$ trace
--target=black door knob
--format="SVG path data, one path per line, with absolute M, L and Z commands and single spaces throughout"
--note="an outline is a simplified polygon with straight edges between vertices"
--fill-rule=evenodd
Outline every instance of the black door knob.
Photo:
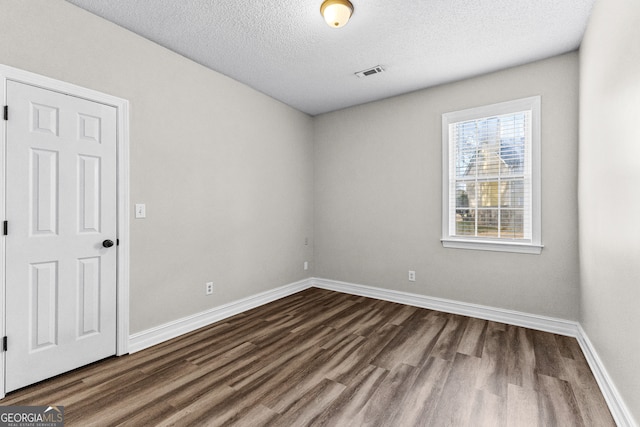
M 115 243 L 111 240 L 104 240 L 102 243 L 103 247 L 108 248 L 112 247 L 114 244 Z

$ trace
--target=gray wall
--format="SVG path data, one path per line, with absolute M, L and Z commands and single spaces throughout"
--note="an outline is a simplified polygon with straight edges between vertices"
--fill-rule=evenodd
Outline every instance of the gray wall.
M 637 306 L 640 301 L 640 164 L 640 3 L 636 0 L 602 0 L 596 3 L 581 49 L 580 68 L 580 152 L 579 167 L 581 289 L 582 325 L 636 420 L 640 422 L 640 311 Z
M 312 143 L 312 118 L 215 72 L 203 67 L 61 0 L 0 0 L 0 63 L 16 67 L 128 99 L 131 107 L 131 203 L 147 203 L 147 220 L 131 220 L 131 333 L 136 332 L 307 277 L 309 272 L 302 269 L 303 261 L 313 259 L 312 244 L 304 246 L 304 237 L 313 238 Z M 216 282 L 215 294 L 205 298 L 204 287 L 206 281 Z
M 575 320 L 579 314 L 579 288 L 577 200 L 578 94 L 578 54 L 572 53 L 566 55 L 484 76 L 318 116 L 315 122 L 315 195 L 316 275 L 326 278 Z M 525 97 L 542 95 L 542 236 L 545 247 L 540 255 L 445 249 L 441 246 L 441 113 Z M 411 284 L 407 279 L 407 270 L 416 270 L 417 281 Z

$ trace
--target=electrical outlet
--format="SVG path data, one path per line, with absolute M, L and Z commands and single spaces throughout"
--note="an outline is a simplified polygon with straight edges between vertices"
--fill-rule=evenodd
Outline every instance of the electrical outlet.
M 205 293 L 206 295 L 210 295 L 213 294 L 213 289 L 214 285 L 213 282 L 207 282 L 206 285 L 205 289 Z
M 408 280 L 412 282 L 415 282 L 416 280 L 416 275 L 415 271 L 410 271 L 412 270 L 408 271 Z
M 304 261 L 303 266 L 303 268 L 305 271 L 308 270 L 309 266 L 308 261 Z

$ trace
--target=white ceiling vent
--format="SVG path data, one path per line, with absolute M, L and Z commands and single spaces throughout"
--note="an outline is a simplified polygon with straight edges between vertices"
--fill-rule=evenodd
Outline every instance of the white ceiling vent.
M 361 78 L 384 72 L 384 69 L 379 65 L 369 69 L 357 72 L 354 74 L 358 77 Z

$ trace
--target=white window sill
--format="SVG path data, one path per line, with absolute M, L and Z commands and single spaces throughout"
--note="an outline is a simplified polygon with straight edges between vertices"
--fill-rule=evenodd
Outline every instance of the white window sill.
M 528 243 L 508 242 L 504 242 L 480 240 L 445 239 L 440 239 L 444 248 L 451 248 L 473 250 L 482 250 L 487 251 L 506 252 L 530 254 L 534 254 L 538 255 L 542 252 L 543 245 L 539 245 Z

